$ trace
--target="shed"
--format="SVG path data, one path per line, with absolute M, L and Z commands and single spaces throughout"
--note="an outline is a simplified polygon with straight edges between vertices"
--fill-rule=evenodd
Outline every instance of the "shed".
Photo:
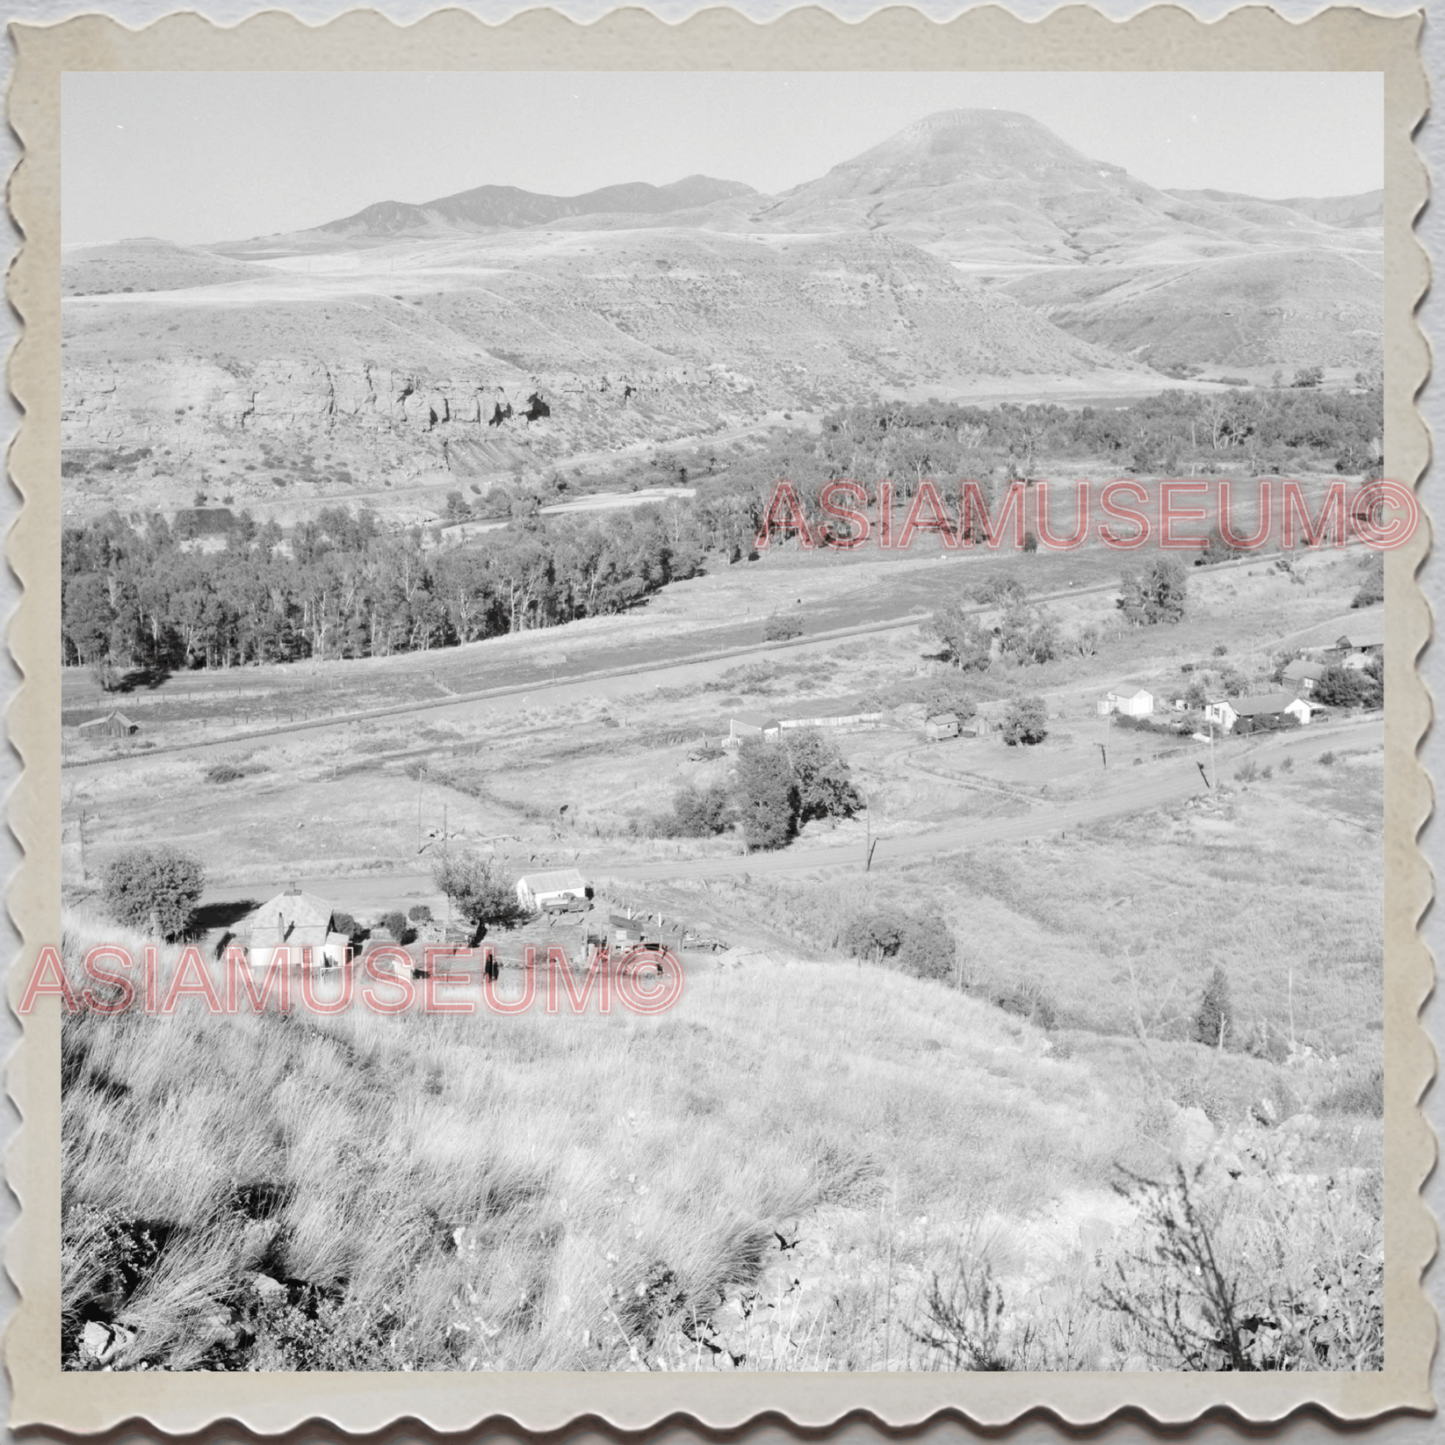
M 533 911 L 554 911 L 571 909 L 585 903 L 588 896 L 588 885 L 582 874 L 573 868 L 526 875 L 518 879 L 516 886 L 517 897 L 523 907 Z
M 1336 647 L 1345 652 L 1362 653 L 1383 651 L 1385 617 L 1383 608 L 1361 610 L 1358 621 L 1352 619 L 1350 625 L 1336 640 Z
M 1152 714 L 1154 707 L 1154 698 L 1152 693 L 1142 687 L 1132 688 L 1126 685 L 1123 688 L 1109 692 L 1097 705 L 1098 714 L 1102 716 L 1111 713 L 1116 713 L 1129 716 L 1140 716 Z
M 724 745 L 732 747 L 740 746 L 746 739 L 777 737 L 782 729 L 779 720 L 767 714 L 750 712 L 732 714 L 729 721 L 729 733 Z
M 248 960 L 252 968 L 267 968 L 279 952 L 289 965 L 299 965 L 305 968 L 338 966 L 348 961 L 350 941 L 347 935 L 336 931 L 334 925 L 334 908 L 324 900 L 292 884 L 286 891 L 275 896 L 251 914 L 247 946 Z
M 956 713 L 950 711 L 931 715 L 925 720 L 925 736 L 930 741 L 958 737 L 960 730 L 960 722 Z
M 119 710 L 113 710 L 103 716 L 80 724 L 79 731 L 89 737 L 104 736 L 127 737 L 139 732 L 139 725 Z

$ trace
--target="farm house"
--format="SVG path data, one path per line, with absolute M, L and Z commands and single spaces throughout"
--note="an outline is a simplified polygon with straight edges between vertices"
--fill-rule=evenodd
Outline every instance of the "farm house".
M 1248 719 L 1255 727 L 1279 727 L 1287 716 L 1301 725 L 1307 725 L 1314 710 L 1314 705 L 1286 691 L 1268 694 L 1211 701 L 1204 710 L 1206 717 L 1219 724 L 1225 732 L 1233 731 L 1240 719 Z
M 588 886 L 582 874 L 574 869 L 543 872 L 524 876 L 518 879 L 516 890 L 519 901 L 523 907 L 532 911 L 560 911 L 573 909 L 586 902 L 588 895 Z
M 289 964 L 307 968 L 339 966 L 347 962 L 350 943 L 348 936 L 335 930 L 333 909 L 326 901 L 293 885 L 257 909 L 251 916 L 246 948 L 251 968 L 267 968 L 278 953 L 284 953 Z

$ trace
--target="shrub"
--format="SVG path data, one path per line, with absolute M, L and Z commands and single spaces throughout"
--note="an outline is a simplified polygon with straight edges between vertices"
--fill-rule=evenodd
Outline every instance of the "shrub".
M 415 937 L 415 931 L 410 927 L 404 913 L 399 910 L 392 910 L 382 916 L 378 925 L 398 943 L 404 943 Z
M 1376 693 L 1374 680 L 1361 672 L 1339 666 L 1331 666 L 1326 668 L 1316 685 L 1311 700 L 1329 707 L 1361 707 L 1373 705 Z
M 1033 696 L 1015 698 L 1010 702 L 1003 724 L 1003 736 L 1007 745 L 1015 746 L 1021 743 L 1032 745 L 1042 742 L 1047 736 L 1047 711 L 1042 698 Z
M 1376 1066 L 1366 1074 L 1345 1080 L 1335 1087 L 1319 1104 L 1320 1112 L 1382 1118 L 1384 1114 L 1384 1085 L 1383 1070 Z
M 1057 1024 L 1057 1007 L 1053 999 L 1036 980 L 1022 980 L 995 994 L 993 1001 L 996 1006 L 1005 1011 L 1024 1018 L 1046 1030 L 1052 1030 Z
M 894 957 L 899 953 L 912 921 L 906 913 L 895 909 L 885 908 L 854 915 L 847 924 L 840 939 L 840 946 L 852 957 L 877 962 Z
M 897 957 L 899 968 L 916 977 L 952 981 L 957 967 L 957 946 L 953 933 L 944 919 L 936 914 L 929 914 L 911 921 L 905 932 Z
M 1247 760 L 1235 769 L 1234 776 L 1239 782 L 1246 783 L 1253 781 L 1258 774 L 1258 767 L 1254 760 Z
M 201 862 L 167 844 L 153 849 L 130 847 L 109 863 L 103 874 L 103 897 L 106 908 L 118 922 L 150 930 L 165 939 L 173 939 L 186 928 L 205 885 Z
M 682 837 L 710 837 L 726 831 L 733 822 L 734 810 L 731 792 L 725 784 L 716 784 L 700 789 L 686 785 L 674 795 L 671 813 L 658 820 L 657 831 L 661 836 Z
M 1224 1046 L 1232 1041 L 1234 1030 L 1234 1017 L 1227 978 L 1221 966 L 1216 965 L 1207 983 L 1193 1021 L 1193 1037 L 1197 1042 L 1214 1047 Z
M 1281 773 L 1287 773 L 1292 771 L 1294 766 L 1294 758 L 1291 756 L 1287 756 L 1279 762 L 1279 769 Z
M 425 904 L 416 904 L 409 910 L 407 916 L 410 921 L 416 923 L 424 923 L 432 921 L 433 916 L 430 907 Z
M 1333 750 L 1327 750 L 1319 755 L 1318 760 L 1320 764 L 1327 766 L 1332 765 L 1336 759 L 1336 755 Z
M 205 779 L 208 783 L 217 784 L 223 784 L 242 779 L 247 775 L 245 770 L 229 763 L 218 763 L 209 768 L 205 775 Z
M 343 911 L 333 913 L 333 924 L 335 931 L 341 933 L 354 940 L 364 931 L 357 920 L 350 913 Z
M 1383 554 L 1375 554 L 1368 560 L 1365 578 L 1351 601 L 1351 608 L 1360 608 L 1384 603 L 1384 579 Z
M 765 620 L 763 631 L 764 642 L 772 642 L 792 639 L 802 635 L 804 630 L 802 619 L 794 615 L 786 614 L 773 614 Z

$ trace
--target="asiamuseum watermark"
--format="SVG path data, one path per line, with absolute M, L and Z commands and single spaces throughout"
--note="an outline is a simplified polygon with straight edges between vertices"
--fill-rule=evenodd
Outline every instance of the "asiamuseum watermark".
M 533 945 L 522 950 L 519 993 L 503 996 L 495 950 L 426 947 L 421 967 L 401 946 L 378 946 L 353 963 L 325 969 L 293 967 L 287 948 L 273 950 L 264 968 L 253 966 L 242 947 L 227 948 L 223 958 L 209 964 L 197 946 L 184 947 L 165 978 L 158 947 L 145 946 L 139 963 L 125 946 L 101 943 L 87 950 L 80 965 L 81 979 L 72 980 L 55 945 L 41 947 L 16 1011 L 27 1016 L 42 998 L 57 997 L 65 1012 L 174 1014 L 181 1006 L 203 1006 L 210 1014 L 289 1012 L 295 1004 L 316 1015 L 337 1015 L 358 1006 L 379 1015 L 406 1014 L 467 1015 L 483 1010 L 502 1016 L 524 1015 L 540 1005 L 547 1014 L 612 1013 L 614 1000 L 633 1015 L 650 1016 L 668 1012 L 682 997 L 685 972 L 668 950 L 636 948 L 618 958 L 598 949 L 579 978 L 565 949 L 553 944 L 540 964 Z
M 1211 545 L 1210 537 L 1183 529 L 1209 523 L 1230 549 L 1248 553 L 1263 548 L 1277 529 L 1282 547 L 1331 545 L 1343 548 L 1351 537 L 1372 549 L 1389 550 L 1407 543 L 1419 526 L 1420 510 L 1411 488 L 1383 478 L 1363 482 L 1352 491 L 1342 478 L 1329 484 L 1313 515 L 1303 484 L 1293 479 L 1257 482 L 1252 531 L 1237 531 L 1243 509 L 1230 480 L 1160 480 L 1152 490 L 1139 480 L 1119 479 L 1102 485 L 1095 500 L 1089 481 L 1075 483 L 1073 530 L 1056 529 L 1049 502 L 1055 486 L 1045 480 L 1011 483 L 992 510 L 981 482 L 959 481 L 955 506 L 950 510 L 937 483 L 922 479 L 913 492 L 901 525 L 896 521 L 893 483 L 880 481 L 872 498 L 862 482 L 838 479 L 819 486 L 810 509 L 791 480 L 777 481 L 755 540 L 756 549 L 765 549 L 775 535 L 795 537 L 801 547 L 861 548 L 871 542 L 884 551 L 908 549 L 919 533 L 938 537 L 945 549 L 1003 546 L 1011 538 L 1015 550 L 1028 550 L 1030 540 L 1051 550 L 1073 550 L 1093 538 L 1116 550 L 1135 551 L 1157 538 L 1159 548 L 1201 552 Z M 874 518 L 862 509 L 876 500 Z

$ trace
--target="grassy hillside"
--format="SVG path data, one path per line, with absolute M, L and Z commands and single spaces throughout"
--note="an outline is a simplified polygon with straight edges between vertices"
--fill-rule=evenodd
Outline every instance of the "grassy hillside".
M 68 1366 L 98 1367 L 79 1344 L 98 1323 L 113 1367 L 256 1369 L 773 1368 L 1140 1368 L 1181 1359 L 1150 1335 L 1149 1302 L 1169 1297 L 1170 1266 L 1147 1263 L 1163 1215 L 1186 1195 L 1202 1208 L 1229 1271 L 1260 1309 L 1300 1313 L 1309 1266 L 1336 1256 L 1370 1280 L 1378 1250 L 1378 1174 L 1347 1167 L 1325 1194 L 1307 1184 L 1309 1129 L 1237 1131 L 1216 1143 L 1203 1116 L 1081 1058 L 1063 1059 L 1033 1026 L 941 986 L 854 964 L 795 963 L 779 969 L 694 973 L 671 1015 L 378 1016 L 371 1013 L 213 1016 L 186 1006 L 173 1016 L 76 1014 L 64 1024 L 63 1339 Z M 1310 1350 L 1308 1367 L 1376 1368 L 1368 1288 L 1345 1291 L 1355 1356 Z M 72 914 L 64 947 L 73 970 L 85 946 L 118 932 Z M 1162 1181 L 1119 1198 L 1108 1191 L 1119 1160 Z M 1134 1312 L 1109 1307 L 1108 1279 L 1126 1277 Z

